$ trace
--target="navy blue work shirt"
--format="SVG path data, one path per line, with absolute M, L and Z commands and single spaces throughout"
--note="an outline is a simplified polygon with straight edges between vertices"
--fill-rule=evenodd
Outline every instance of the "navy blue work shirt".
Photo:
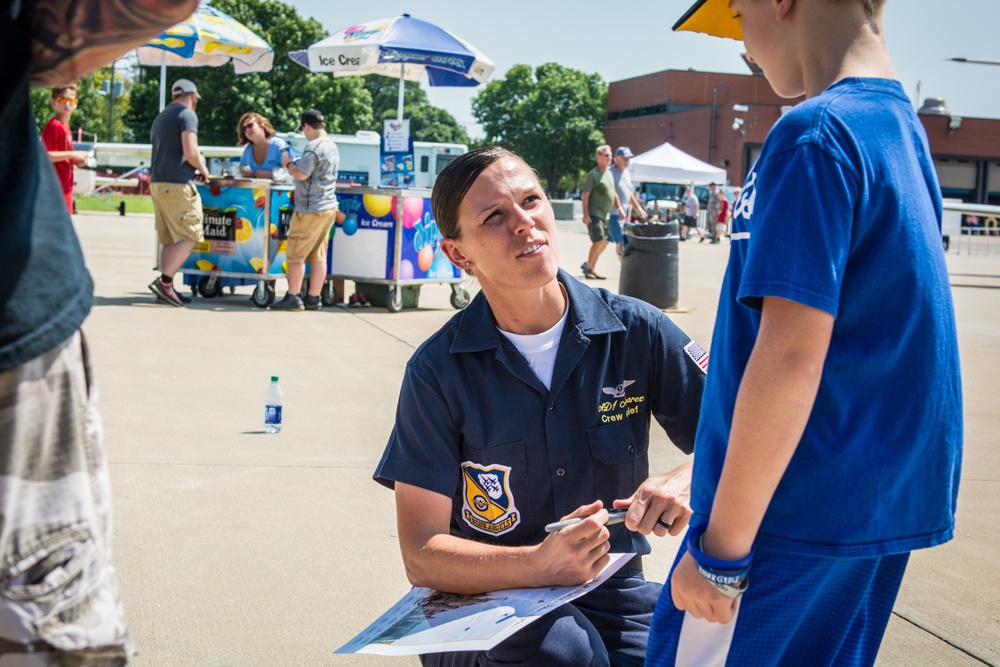
M 482 293 L 421 346 L 407 363 L 393 431 L 373 479 L 391 488 L 398 481 L 452 497 L 451 535 L 499 545 L 530 545 L 543 541 L 545 525 L 598 498 L 610 509 L 613 499 L 629 497 L 647 477 L 650 417 L 656 418 L 678 449 L 691 454 L 700 411 L 707 354 L 660 311 L 643 302 L 586 286 L 560 270 L 558 278 L 569 295 L 569 316 L 560 341 L 550 389 L 546 389 L 520 352 L 499 332 L 490 306 Z M 612 551 L 646 554 L 651 550 L 646 538 L 619 525 L 610 526 Z

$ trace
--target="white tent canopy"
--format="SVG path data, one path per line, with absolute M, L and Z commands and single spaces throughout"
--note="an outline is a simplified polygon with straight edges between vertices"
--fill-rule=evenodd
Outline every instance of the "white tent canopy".
M 724 184 L 727 180 L 727 171 L 702 161 L 680 150 L 668 142 L 632 158 L 629 167 L 633 181 L 690 184 L 707 184 L 713 182 Z

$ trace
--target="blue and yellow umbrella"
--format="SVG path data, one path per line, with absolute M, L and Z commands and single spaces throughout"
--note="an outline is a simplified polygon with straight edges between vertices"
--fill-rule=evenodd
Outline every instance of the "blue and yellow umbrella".
M 232 61 L 236 74 L 271 71 L 273 65 L 274 51 L 266 42 L 243 25 L 226 14 L 208 5 L 201 5 L 189 18 L 167 30 L 136 51 L 140 65 L 161 66 L 161 110 L 164 105 L 165 67 L 187 67 L 220 66 Z

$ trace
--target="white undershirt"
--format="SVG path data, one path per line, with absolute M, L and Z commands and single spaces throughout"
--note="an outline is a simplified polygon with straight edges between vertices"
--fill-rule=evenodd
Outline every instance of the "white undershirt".
M 504 331 L 498 327 L 498 331 L 510 341 L 526 359 L 532 369 L 547 389 L 550 389 L 551 381 L 561 336 L 568 318 L 568 306 L 562 316 L 553 328 L 543 333 L 526 335 L 516 334 Z

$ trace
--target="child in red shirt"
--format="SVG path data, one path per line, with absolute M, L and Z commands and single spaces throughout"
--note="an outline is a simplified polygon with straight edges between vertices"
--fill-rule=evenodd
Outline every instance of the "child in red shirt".
M 74 177 L 73 179 L 74 165 L 84 165 L 87 157 L 87 152 L 74 150 L 69 124 L 70 117 L 77 106 L 77 87 L 72 86 L 52 87 L 50 102 L 55 115 L 46 125 L 42 133 L 42 140 L 51 159 L 64 194 L 66 204 L 70 213 L 74 213 L 73 193 Z

